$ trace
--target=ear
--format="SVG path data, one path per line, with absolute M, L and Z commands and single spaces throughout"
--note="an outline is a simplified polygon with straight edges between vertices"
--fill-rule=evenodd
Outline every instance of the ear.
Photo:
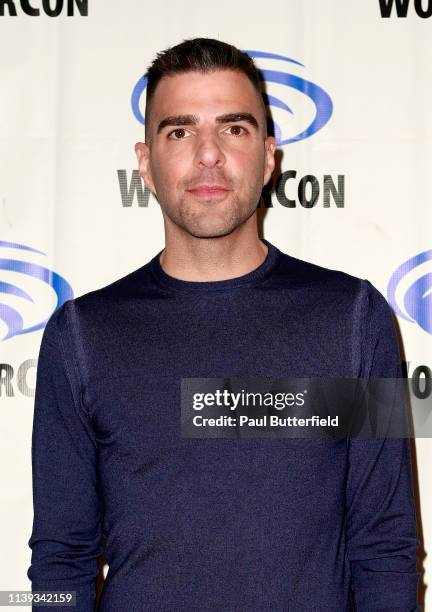
M 274 136 L 268 136 L 265 140 L 265 156 L 264 177 L 264 181 L 263 185 L 266 185 L 270 179 L 275 167 L 275 158 L 276 142 Z
M 146 186 L 152 193 L 156 193 L 151 173 L 150 162 L 150 153 L 149 146 L 145 143 L 139 142 L 135 144 L 135 150 L 138 162 L 139 172 L 140 176 L 144 179 L 144 182 Z

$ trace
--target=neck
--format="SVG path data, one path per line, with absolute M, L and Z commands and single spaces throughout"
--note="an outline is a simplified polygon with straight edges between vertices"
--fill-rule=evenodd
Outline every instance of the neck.
M 165 272 L 173 277 L 188 281 L 208 282 L 235 278 L 248 273 L 257 268 L 265 260 L 268 250 L 267 246 L 261 241 L 257 233 L 236 231 L 224 236 L 208 238 L 198 238 L 186 233 L 174 240 L 167 240 L 165 248 L 159 258 L 160 264 Z

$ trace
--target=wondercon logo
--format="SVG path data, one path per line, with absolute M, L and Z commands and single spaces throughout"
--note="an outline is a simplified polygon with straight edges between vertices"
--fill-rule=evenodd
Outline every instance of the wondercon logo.
M 388 300 L 393 308 L 396 315 L 412 323 L 417 323 L 423 330 L 432 335 L 432 267 L 431 263 L 432 257 L 432 250 L 427 250 L 409 259 L 402 264 L 395 270 L 390 279 L 387 290 L 387 294 Z
M 308 138 L 320 130 L 326 125 L 333 113 L 333 103 L 327 92 L 316 84 L 296 74 L 287 71 L 287 63 L 292 71 L 300 71 L 305 66 L 298 61 L 278 54 L 253 50 L 244 50 L 250 57 L 259 59 L 261 76 L 266 86 L 267 93 L 263 93 L 263 98 L 266 105 L 272 111 L 269 120 L 269 126 L 272 130 L 278 146 L 282 146 Z M 138 81 L 133 90 L 131 100 L 132 110 L 135 117 L 140 123 L 144 125 L 144 117 L 141 105 L 144 101 L 143 93 L 147 85 L 147 75 L 143 75 Z
M 46 296 L 46 284 L 54 290 L 57 302 L 54 310 L 61 306 L 66 300 L 73 298 L 73 290 L 67 281 L 57 273 L 37 263 L 20 258 L 24 253 L 27 258 L 29 253 L 45 256 L 47 254 L 28 246 L 11 242 L 0 241 L 0 255 L 4 251 L 5 258 L 0 256 L 0 329 L 4 323 L 7 329 L 7 333 L 2 340 L 6 340 L 15 336 L 35 331 L 44 327 L 50 316 L 28 327 L 24 327 L 24 311 L 28 311 L 29 319 L 35 306 L 42 307 L 42 292 Z M 14 254 L 11 258 L 6 255 L 12 250 Z M 32 254 L 32 259 L 37 258 Z

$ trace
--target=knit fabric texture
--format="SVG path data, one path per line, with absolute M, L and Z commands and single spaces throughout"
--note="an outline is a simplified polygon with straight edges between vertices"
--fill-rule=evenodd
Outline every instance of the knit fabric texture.
M 94 611 L 98 555 L 105 554 L 109 567 L 99 603 L 100 612 L 206 611 L 341 612 L 351 610 L 353 598 L 357 612 L 411 612 L 417 610 L 417 540 L 409 439 L 301 438 L 186 438 L 181 436 L 181 378 L 316 378 L 402 377 L 394 323 L 386 299 L 369 281 L 297 259 L 262 238 L 269 251 L 261 266 L 240 277 L 212 282 L 185 281 L 166 274 L 159 261 L 160 252 L 143 266 L 110 284 L 65 302 L 51 315 L 43 333 L 38 362 L 32 441 L 34 523 L 29 543 L 32 553 L 28 574 L 33 590 L 77 591 L 77 612 Z

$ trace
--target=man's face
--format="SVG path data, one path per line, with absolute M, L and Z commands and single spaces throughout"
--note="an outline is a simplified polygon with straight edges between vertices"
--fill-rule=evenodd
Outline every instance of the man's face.
M 150 124 L 146 126 L 147 144 L 139 143 L 135 147 L 139 163 L 140 173 L 149 189 L 156 195 L 164 215 L 174 224 L 193 236 L 207 238 L 227 235 L 243 223 L 255 212 L 263 186 L 268 182 L 274 167 L 274 137 L 265 137 L 265 118 L 259 95 L 247 77 L 241 72 L 229 70 L 218 70 L 206 74 L 193 72 L 163 77 L 157 86 L 151 105 Z

